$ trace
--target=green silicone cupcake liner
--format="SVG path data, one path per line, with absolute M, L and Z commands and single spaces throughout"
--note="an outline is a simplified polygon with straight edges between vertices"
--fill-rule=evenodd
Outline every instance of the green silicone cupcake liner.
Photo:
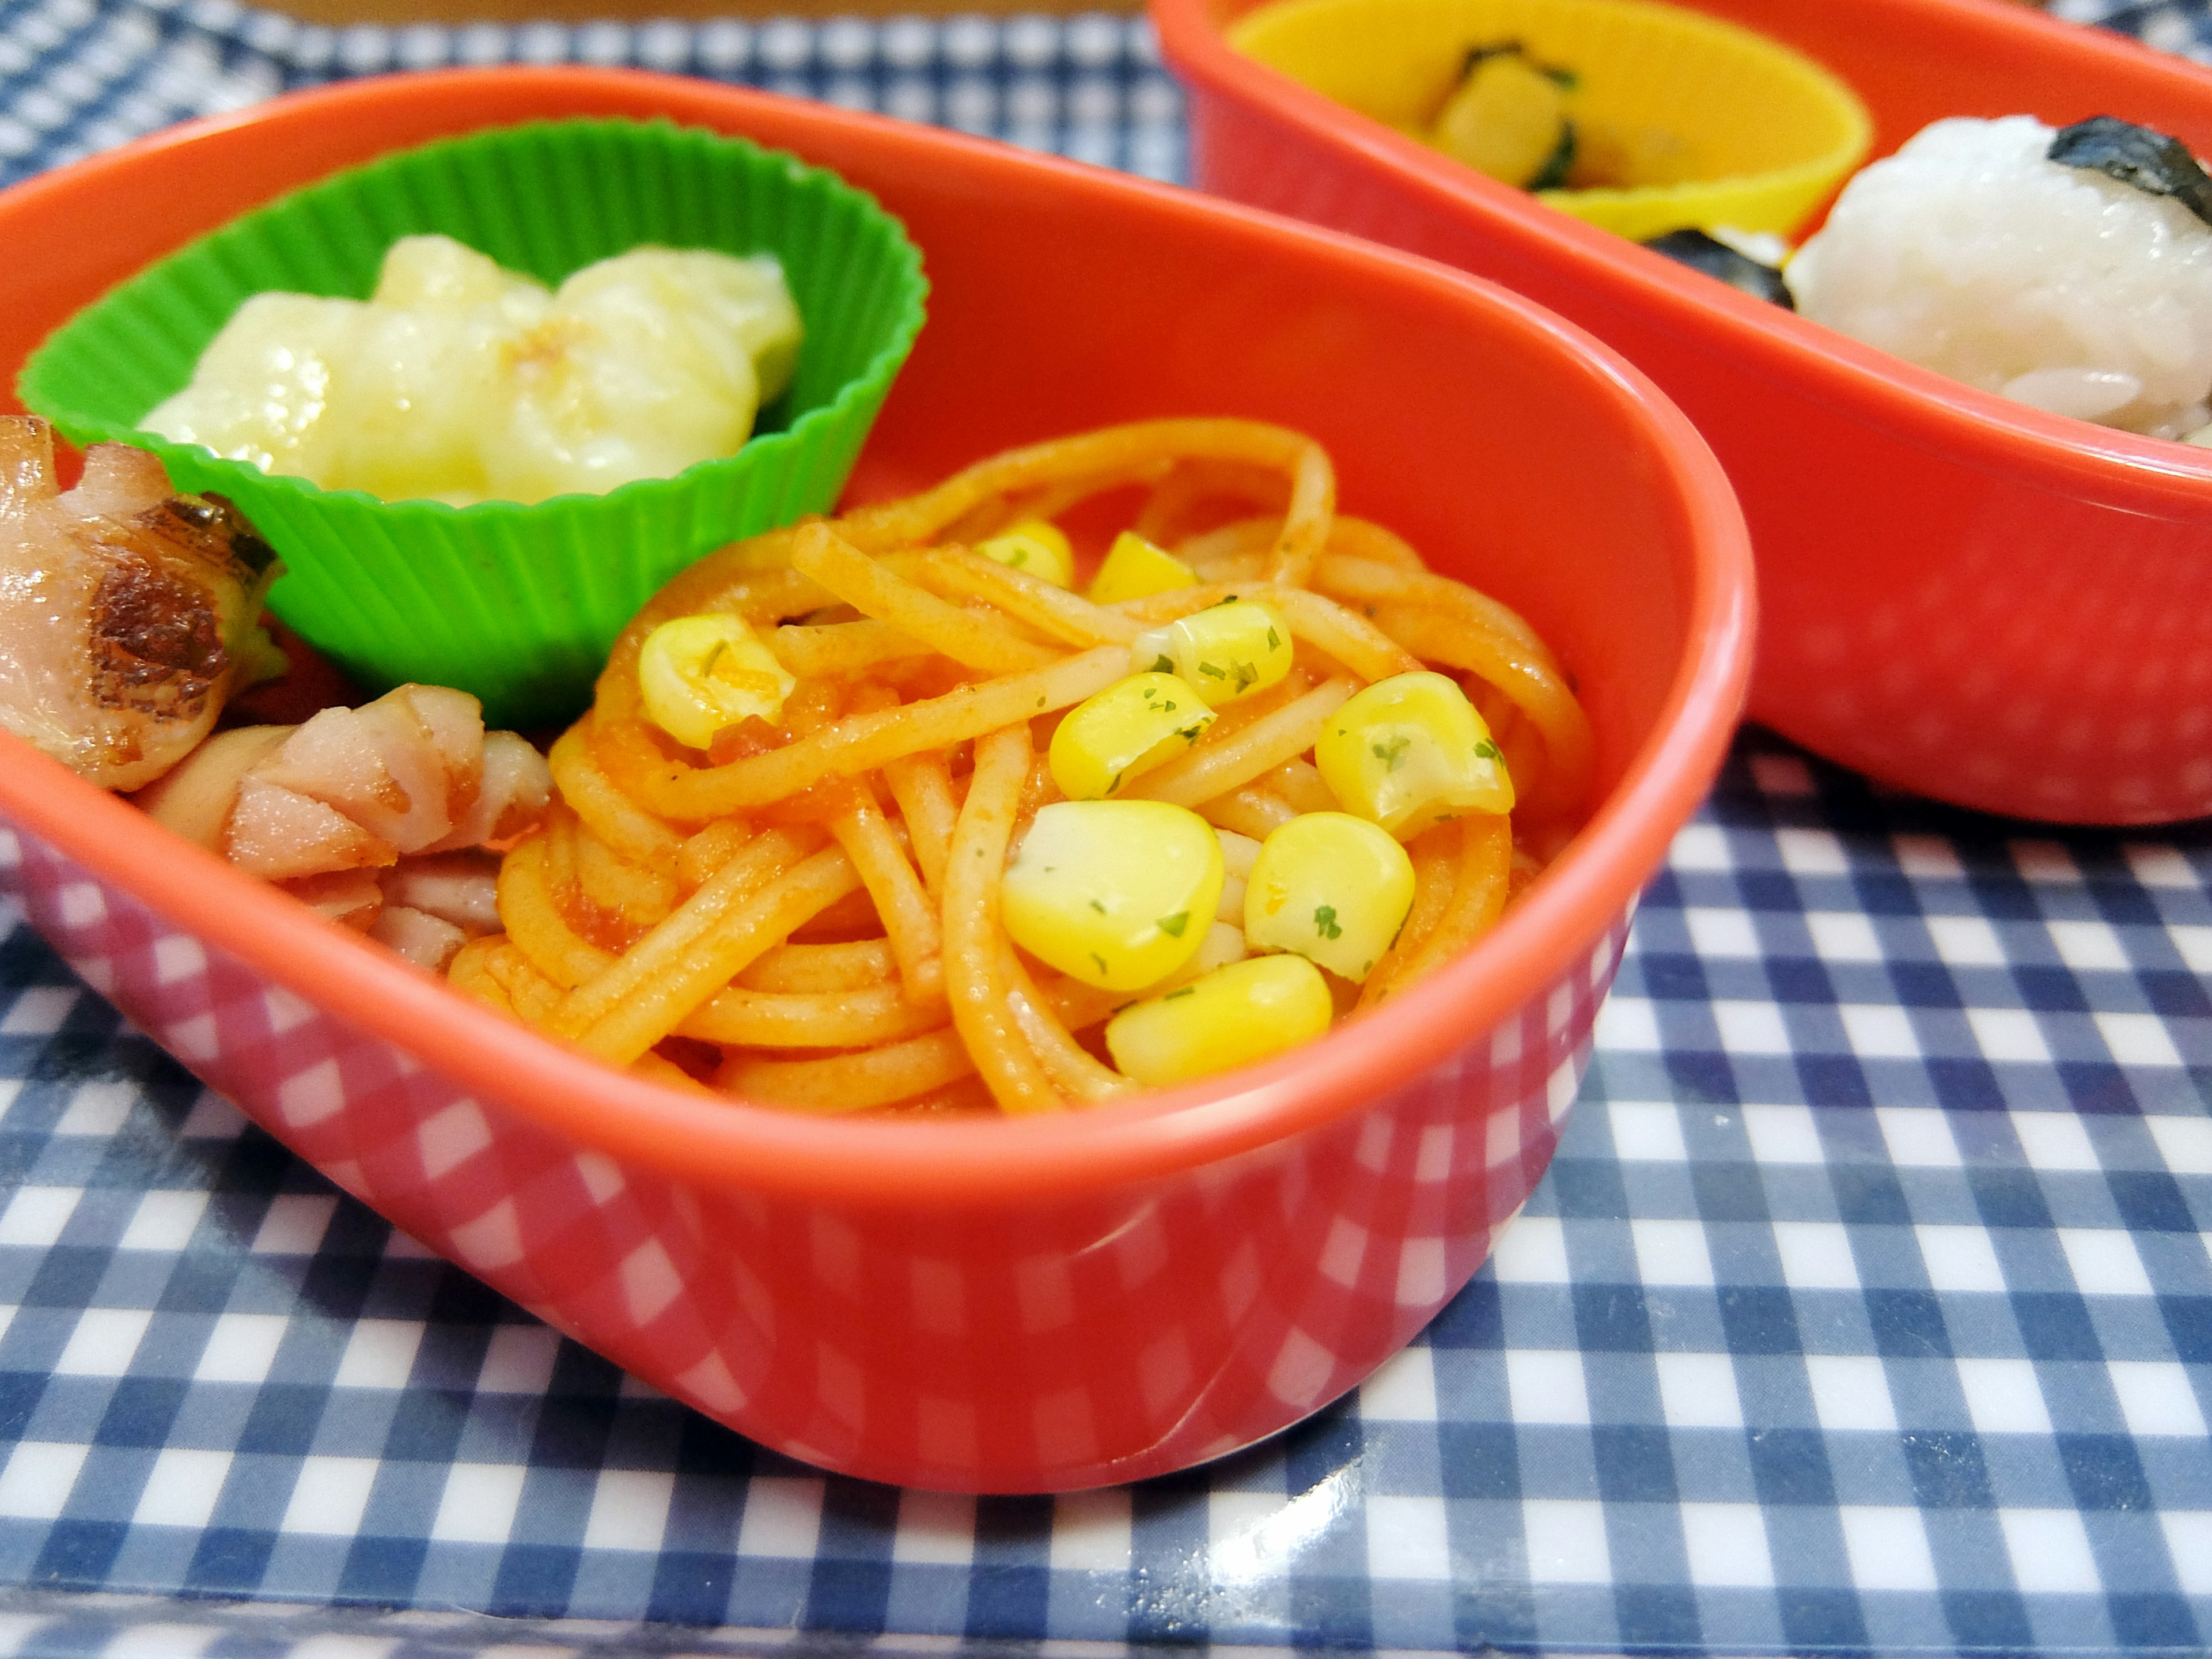
M 918 251 L 874 199 L 829 173 L 744 141 L 660 122 L 574 119 L 491 131 L 398 154 L 291 194 L 190 245 L 119 286 L 52 335 L 21 372 L 18 395 L 79 443 L 119 440 L 153 450 L 180 489 L 222 493 L 246 513 L 286 562 L 270 607 L 369 693 L 410 681 L 457 686 L 480 696 L 494 725 L 536 727 L 563 721 L 581 708 L 611 639 L 672 574 L 716 546 L 832 506 L 922 323 L 927 288 Z M 568 495 L 538 504 L 384 502 L 360 491 L 331 491 L 136 429 L 136 421 L 186 383 L 202 351 L 246 297 L 265 289 L 365 298 L 392 241 L 422 232 L 443 232 L 550 284 L 591 262 L 645 243 L 777 256 L 805 325 L 794 380 L 738 453 L 595 496 Z

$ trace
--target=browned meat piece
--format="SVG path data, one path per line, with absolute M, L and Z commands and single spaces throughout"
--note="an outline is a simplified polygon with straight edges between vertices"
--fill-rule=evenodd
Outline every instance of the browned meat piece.
M 398 853 L 424 850 L 449 835 L 476 804 L 483 775 L 486 739 L 476 698 L 446 688 L 407 684 L 361 708 L 325 709 L 298 727 L 271 757 L 252 768 L 251 780 L 325 804 Z
M 360 708 L 325 708 L 299 726 L 240 727 L 218 734 L 137 799 L 159 821 L 252 873 L 275 882 L 332 919 L 368 933 L 422 965 L 440 969 L 465 939 L 498 929 L 495 857 L 470 849 L 508 840 L 538 823 L 550 802 L 551 782 L 547 761 L 516 733 L 483 731 L 480 707 L 471 696 L 442 688 L 405 685 Z
M 472 937 L 501 931 L 496 902 L 496 885 L 501 860 L 497 854 L 474 848 L 465 851 L 423 854 L 404 859 L 381 878 L 382 892 L 388 904 L 406 907 L 450 922 Z
M 542 820 L 550 800 L 550 776 L 545 760 L 525 738 L 512 732 L 489 732 L 483 736 L 480 783 L 472 805 L 457 818 L 453 830 L 427 849 L 440 852 L 509 842 Z
M 410 961 L 434 973 L 441 973 L 471 936 L 451 922 L 412 908 L 387 902 L 378 911 L 368 929 L 368 935 Z
M 58 489 L 51 427 L 35 417 L 0 416 L 0 724 L 105 787 L 131 790 L 152 781 L 191 750 L 211 728 L 245 662 L 259 662 L 255 635 L 264 594 L 276 568 L 273 554 L 237 514 L 219 499 L 176 494 L 155 457 L 125 445 L 92 446 L 76 488 Z

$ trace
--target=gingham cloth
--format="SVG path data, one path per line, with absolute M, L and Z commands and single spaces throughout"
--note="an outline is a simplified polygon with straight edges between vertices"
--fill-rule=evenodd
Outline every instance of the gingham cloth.
M 1551 1173 L 1480 1279 L 1359 1394 L 1268 1445 L 1188 1475 L 1066 1498 L 948 1498 L 826 1477 L 757 1448 L 635 1383 L 410 1243 L 242 1121 L 82 987 L 19 924 L 0 943 L 0 1654 L 398 1659 L 457 1653 L 751 1653 L 823 1644 L 904 1656 L 965 1644 L 1087 1657 L 1131 1645 L 1850 1653 L 2203 1651 L 2212 1638 L 2212 828 L 2136 837 L 2032 830 L 1901 799 L 1752 732 L 1644 902 L 1582 1097 Z M 1172 178 L 1182 171 L 1180 106 L 1139 22 L 1114 17 L 323 31 L 229 3 L 0 3 L 0 156 L 16 176 L 174 119 L 343 72 L 513 57 L 647 64 L 869 105 Z M 2203 7 L 2165 5 L 2123 20 L 2168 46 L 2212 40 Z
M 1163 70 L 1143 21 L 1118 15 L 859 19 L 490 24 L 451 27 L 318 26 L 222 0 L 0 0 L 0 185 L 189 117 L 235 108 L 281 91 L 354 75 L 516 61 L 633 66 L 737 82 L 945 125 L 1160 179 L 1180 179 L 1185 168 L 1181 95 Z

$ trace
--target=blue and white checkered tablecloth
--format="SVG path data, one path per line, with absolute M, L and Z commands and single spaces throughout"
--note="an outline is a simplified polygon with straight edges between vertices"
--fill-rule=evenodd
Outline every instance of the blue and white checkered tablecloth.
M 2028 830 L 1897 798 L 1752 732 L 1644 903 L 1582 1098 L 1551 1174 L 1476 1283 L 1358 1395 L 1270 1444 L 1190 1475 L 1067 1498 L 951 1498 L 825 1477 L 750 1445 L 633 1382 L 414 1246 L 243 1121 L 83 988 L 12 915 L 0 922 L 0 1653 L 367 1659 L 814 1650 L 1098 1654 L 1130 1645 L 1778 1653 L 2203 1653 L 2212 1635 L 2212 827 L 2133 837 Z M 0 179 L 16 178 L 173 120 L 343 73 L 514 58 L 646 64 L 886 109 L 1171 179 L 1182 170 L 1181 106 L 1139 21 L 1110 16 L 325 30 L 221 0 L 0 0 Z M 2205 5 L 2061 6 L 2212 59 Z
M 798 20 L 323 27 L 226 0 L 0 0 L 0 185 L 192 116 L 224 112 L 284 90 L 360 74 L 507 62 L 580 62 L 696 75 L 940 125 L 1152 177 L 1179 180 L 1184 167 L 1181 93 L 1160 66 L 1146 24 L 1121 15 Z

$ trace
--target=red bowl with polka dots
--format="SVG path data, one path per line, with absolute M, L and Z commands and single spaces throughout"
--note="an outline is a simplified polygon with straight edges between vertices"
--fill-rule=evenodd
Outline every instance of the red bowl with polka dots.
M 1342 1395 L 1415 1334 L 1475 1271 L 1550 1159 L 1638 892 L 1705 793 L 1730 735 L 1747 675 L 1752 606 L 1747 538 L 1720 469 L 1682 416 L 1620 358 L 1529 303 L 1449 270 L 1241 208 L 945 132 L 702 82 L 618 70 L 517 69 L 393 77 L 315 90 L 153 138 L 0 195 L 0 364 L 18 365 L 48 328 L 150 258 L 287 188 L 393 148 L 490 125 L 577 114 L 658 116 L 744 135 L 844 174 L 901 216 L 926 257 L 933 314 L 853 477 L 854 499 L 906 493 L 1000 447 L 1110 422 L 1178 413 L 1243 415 L 1309 429 L 1332 449 L 1346 508 L 1379 519 L 1528 614 L 1572 672 L 1597 733 L 1601 802 L 1583 833 L 1484 944 L 1400 1000 L 1279 1061 L 1191 1086 L 1037 1120 L 830 1121 L 677 1092 L 605 1067 L 499 1018 L 203 853 L 10 738 L 0 738 L 0 865 L 33 921 L 94 988 L 331 1181 L 546 1321 L 696 1408 L 794 1458 L 881 1481 L 993 1492 L 1075 1489 L 1186 1468 L 1263 1438 Z

